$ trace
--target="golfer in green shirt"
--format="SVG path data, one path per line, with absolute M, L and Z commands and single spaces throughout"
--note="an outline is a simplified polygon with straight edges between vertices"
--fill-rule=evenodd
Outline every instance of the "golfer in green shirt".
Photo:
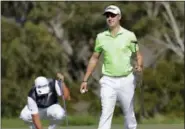
M 84 90 L 87 91 L 87 83 L 88 79 L 92 73 L 99 59 L 101 53 L 103 53 L 104 57 L 103 65 L 102 70 L 103 77 L 101 78 L 99 82 L 101 86 L 100 91 L 102 111 L 101 115 L 98 129 L 110 129 L 114 110 L 117 99 L 119 101 L 124 115 L 125 122 L 125 129 L 137 129 L 137 124 L 135 116 L 133 104 L 135 88 L 135 78 L 133 72 L 133 67 L 131 64 L 131 57 L 133 53 L 136 53 L 137 63 L 136 69 L 139 71 L 142 71 L 142 62 L 143 62 L 141 54 L 140 54 L 138 45 L 133 42 L 138 42 L 134 33 L 120 26 L 121 12 L 117 6 L 111 5 L 105 9 L 104 14 L 109 29 L 97 35 L 95 45 L 94 52 L 91 57 L 82 83 L 80 89 L 80 91 Z

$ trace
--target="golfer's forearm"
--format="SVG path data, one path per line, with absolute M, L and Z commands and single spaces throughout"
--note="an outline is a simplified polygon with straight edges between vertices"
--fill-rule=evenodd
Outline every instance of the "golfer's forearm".
M 137 65 L 139 66 L 143 66 L 143 58 L 140 52 L 137 52 Z
M 92 73 L 96 66 L 98 61 L 98 57 L 92 56 L 90 60 L 87 68 L 86 73 L 84 77 L 83 81 L 87 81 L 89 77 Z
M 43 129 L 42 126 L 40 119 L 38 114 L 36 115 L 32 115 L 32 119 L 34 124 L 36 128 L 37 129 Z
M 60 82 L 62 83 L 62 89 L 64 96 L 65 101 L 66 99 L 70 100 L 70 94 L 68 89 L 65 83 L 64 82 Z

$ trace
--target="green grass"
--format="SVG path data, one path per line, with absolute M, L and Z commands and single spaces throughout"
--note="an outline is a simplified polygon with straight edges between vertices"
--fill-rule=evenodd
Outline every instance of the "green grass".
M 175 117 L 170 115 L 166 116 L 161 115 L 157 115 L 153 118 L 145 119 L 143 121 L 144 124 L 180 124 L 184 123 L 184 117 Z
M 151 125 L 145 124 L 147 125 L 143 124 L 142 125 L 138 125 L 137 129 L 183 129 L 184 127 L 184 125 L 182 124 L 149 124 Z M 65 127 L 59 126 L 61 127 L 56 129 L 97 129 L 97 125 L 95 126 L 71 126 Z M 117 125 L 113 124 L 111 129 L 122 129 L 123 127 L 123 125 Z M 16 129 L 14 128 L 4 128 L 4 127 L 1 129 Z M 18 129 L 27 129 L 27 127 L 25 128 L 15 128 Z M 47 129 L 47 127 L 43 128 L 46 129 Z
M 99 117 L 88 116 L 84 116 L 80 115 L 82 116 L 68 116 L 69 125 L 73 126 L 86 125 L 98 125 Z M 166 116 L 157 115 L 155 118 L 148 119 L 144 119 L 142 123 L 143 124 L 147 125 L 148 124 L 183 124 L 184 122 L 183 118 L 168 117 Z M 23 128 L 27 127 L 22 120 L 21 120 L 17 118 L 12 118 L 10 119 L 6 118 L 2 118 L 1 123 L 3 128 Z M 113 118 L 113 124 L 123 124 L 123 118 L 121 117 L 117 117 Z M 48 125 L 48 121 L 46 120 L 43 121 L 44 126 L 46 126 Z M 63 126 L 65 126 L 65 120 L 60 124 Z

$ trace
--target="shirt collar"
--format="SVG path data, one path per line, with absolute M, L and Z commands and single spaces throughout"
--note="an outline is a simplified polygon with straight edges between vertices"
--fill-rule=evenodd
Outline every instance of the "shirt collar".
M 124 33 L 124 28 L 120 26 L 119 32 L 118 32 L 116 36 L 118 35 L 122 35 L 120 34 Z M 111 34 L 109 30 L 108 29 L 105 35 L 107 36 L 111 36 Z

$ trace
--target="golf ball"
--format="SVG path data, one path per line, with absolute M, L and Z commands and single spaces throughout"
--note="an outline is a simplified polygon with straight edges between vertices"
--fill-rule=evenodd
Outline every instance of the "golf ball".
M 81 92 L 82 94 L 85 93 L 85 89 L 82 89 Z

